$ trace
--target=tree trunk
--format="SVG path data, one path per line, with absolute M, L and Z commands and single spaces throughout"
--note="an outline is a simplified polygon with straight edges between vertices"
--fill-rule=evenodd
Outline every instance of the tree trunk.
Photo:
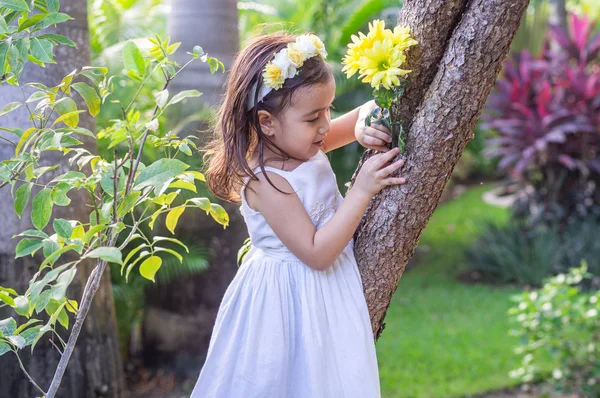
M 63 398 L 121 397 L 124 389 L 123 375 L 109 271 L 108 267 L 96 295 L 57 395 Z M 77 49 L 65 46 L 55 47 L 55 58 L 58 64 L 46 64 L 45 69 L 31 63 L 26 64 L 21 83 L 40 82 L 50 86 L 57 85 L 65 75 L 90 63 L 90 51 L 86 2 L 74 0 L 62 0 L 61 11 L 70 15 L 75 19 L 59 25 L 51 32 L 65 35 L 77 44 Z M 0 231 L 0 285 L 14 288 L 20 293 L 24 293 L 33 274 L 39 270 L 40 256 L 15 259 L 15 249 L 18 239 L 12 239 L 13 235 L 31 227 L 30 219 L 31 203 L 23 214 L 22 219 L 18 219 L 13 209 L 10 187 L 0 190 L 0 221 L 3 227 Z M 47 391 L 60 358 L 59 354 L 49 341 L 51 336 L 48 332 L 39 342 L 31 356 L 29 347 L 19 352 L 25 367 L 39 386 Z M 0 357 L 1 376 L 0 397 L 33 397 L 42 395 L 26 378 L 13 354 L 8 353 Z M 54 207 L 53 216 L 84 221 L 89 220 L 89 208 L 85 207 L 86 196 L 73 190 L 69 195 L 72 201 L 68 207 Z M 67 291 L 67 296 L 79 302 L 86 282 L 94 264 L 88 262 L 80 265 L 75 278 Z M 2 126 L 28 128 L 32 126 L 27 112 L 22 108 L 2 118 Z M 58 169 L 48 173 L 47 181 L 68 170 L 68 163 L 60 152 L 50 152 L 43 159 L 45 164 L 60 164 Z M 20 88 L 4 84 L 0 89 L 2 94 L 0 108 L 8 102 L 24 100 Z M 87 113 L 81 113 L 79 126 L 95 131 L 95 120 Z M 0 159 L 10 158 L 14 153 L 14 147 L 0 142 Z M 5 308 L 0 309 L 0 319 L 19 316 Z M 77 95 L 73 95 L 79 109 L 86 109 L 83 99 Z M 57 329 L 66 342 L 69 333 L 57 323 Z M 95 142 L 86 142 L 86 148 L 95 153 Z M 32 92 L 31 87 L 23 87 L 26 99 Z M 70 327 L 75 318 L 70 314 Z M 58 339 L 54 338 L 55 343 L 60 346 Z M 19 324 L 26 318 L 20 317 Z M 49 29 L 43 33 L 51 33 Z
M 472 137 L 476 122 L 494 83 L 529 0 L 452 0 L 406 0 L 399 18 L 399 25 L 409 24 L 419 45 L 409 51 L 410 87 L 399 108 L 393 110 L 395 117 L 407 121 L 408 137 L 404 156 L 406 163 L 401 172 L 408 182 L 404 185 L 387 188 L 373 198 L 355 235 L 355 254 L 360 270 L 371 319 L 374 336 L 378 339 L 384 327 L 384 318 L 407 262 L 414 252 L 421 234 L 438 203 L 442 192 L 463 150 Z M 366 151 L 357 169 L 373 152 Z
M 176 232 L 178 237 L 189 243 L 191 236 L 194 242 L 208 248 L 209 268 L 200 274 L 180 278 L 167 285 L 156 284 L 147 293 L 143 328 L 144 362 L 148 365 L 163 365 L 170 362 L 178 373 L 190 377 L 197 377 L 205 357 L 219 306 L 225 291 L 237 271 L 236 260 L 238 250 L 247 236 L 247 232 L 239 210 L 239 205 L 221 202 L 231 219 L 226 231 L 202 211 L 190 211 L 186 216 L 186 222 L 179 225 Z M 174 0 L 168 24 L 168 34 L 173 42 L 182 42 L 180 52 L 181 59 L 174 59 L 182 65 L 189 57 L 181 50 L 190 51 L 194 45 L 200 45 L 208 55 L 219 59 L 228 71 L 239 46 L 237 1 L 207 0 L 197 2 L 186 0 Z M 169 120 L 181 120 L 205 106 L 214 106 L 220 102 L 226 75 L 220 70 L 214 74 L 210 74 L 208 65 L 203 63 L 192 63 L 174 80 L 169 88 L 171 95 L 183 90 L 196 89 L 204 94 L 198 99 L 189 100 L 169 115 Z M 186 126 L 179 136 L 206 131 L 207 124 L 193 123 Z M 164 329 L 165 319 L 168 324 L 178 324 L 176 329 Z M 207 194 L 199 191 L 198 196 Z
M 551 8 L 549 22 L 551 24 L 558 25 L 562 27 L 563 29 L 567 30 L 568 25 L 567 18 L 566 4 L 566 0 L 550 0 Z

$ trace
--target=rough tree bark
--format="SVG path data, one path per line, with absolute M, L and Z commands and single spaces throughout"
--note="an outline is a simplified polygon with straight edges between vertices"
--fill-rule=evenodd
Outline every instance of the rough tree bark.
M 124 383 L 110 276 L 108 267 L 94 299 L 58 393 L 61 398 L 121 397 L 124 389 Z M 54 54 L 58 64 L 47 64 L 45 69 L 31 63 L 26 64 L 21 82 L 40 82 L 50 86 L 58 85 L 63 77 L 75 69 L 90 64 L 90 51 L 86 2 L 74 0 L 62 0 L 61 11 L 75 18 L 45 32 L 65 35 L 77 44 L 77 49 L 65 46 L 55 47 Z M 13 235 L 32 227 L 30 220 L 31 202 L 20 220 L 13 210 L 10 187 L 0 190 L 0 225 L 0 285 L 14 288 L 20 293 L 24 293 L 33 274 L 38 271 L 41 260 L 39 256 L 15 259 L 15 249 L 18 239 L 12 239 Z M 59 354 L 49 341 L 51 334 L 47 333 L 37 344 L 33 356 L 28 347 L 20 352 L 24 367 L 40 387 L 47 391 L 60 358 Z M 0 367 L 2 374 L 0 385 L 0 397 L 33 397 L 42 395 L 29 381 L 20 368 L 13 354 L 8 353 L 0 357 Z M 71 191 L 69 195 L 72 203 L 66 207 L 54 207 L 53 217 L 84 220 L 89 218 L 86 196 L 79 192 Z M 68 298 L 80 301 L 86 281 L 94 266 L 94 262 L 84 262 L 78 269 L 76 276 L 67 291 Z M 27 128 L 31 127 L 28 113 L 22 108 L 1 118 L 2 126 Z M 50 152 L 43 158 L 46 164 L 61 164 L 55 172 L 48 172 L 47 182 L 59 173 L 65 173 L 70 167 L 61 152 Z M 8 102 L 24 100 L 20 88 L 4 84 L 0 90 L 0 108 Z M 81 113 L 79 126 L 95 131 L 95 121 L 88 113 Z M 0 159 L 6 159 L 14 155 L 14 147 L 0 141 Z M 0 319 L 11 317 L 26 319 L 5 308 L 0 309 Z M 73 95 L 79 109 L 86 109 L 86 105 L 80 96 Z M 57 329 L 65 342 L 69 334 L 57 323 Z M 85 142 L 86 149 L 96 152 L 94 142 Z M 25 99 L 32 93 L 31 88 L 25 86 Z M 71 328 L 74 321 L 73 315 L 69 314 Z M 41 318 L 46 313 L 41 313 L 35 317 Z M 60 345 L 55 336 L 54 343 Z
M 409 69 L 415 70 L 410 76 L 410 88 L 397 110 L 393 109 L 396 118 L 401 117 L 408 129 L 405 163 L 401 173 L 409 181 L 405 185 L 387 188 L 372 200 L 355 235 L 355 254 L 360 270 L 371 319 L 374 336 L 378 339 L 385 325 L 383 320 L 408 260 L 413 254 L 421 234 L 438 203 L 444 187 L 465 147 L 472 137 L 475 125 L 487 97 L 494 83 L 529 0 L 428 0 L 424 1 L 406 0 L 399 18 L 399 25 L 409 24 L 419 45 L 409 51 Z M 358 167 L 371 155 L 373 151 L 366 151 Z

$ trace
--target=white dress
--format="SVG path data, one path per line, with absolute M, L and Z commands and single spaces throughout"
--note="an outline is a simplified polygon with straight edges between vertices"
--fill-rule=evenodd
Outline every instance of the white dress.
M 304 264 L 288 250 L 271 229 L 262 215 L 247 206 L 242 188 L 242 204 L 240 210 L 247 224 L 252 246 L 225 293 L 219 308 L 208 349 L 207 357 L 190 398 L 380 398 L 380 387 L 375 346 L 361 279 L 354 256 L 352 239 L 329 270 L 317 271 Z M 264 167 L 284 177 L 299 197 L 315 226 L 319 228 L 329 220 L 343 199 L 337 187 L 335 176 L 326 155 L 320 151 L 316 155 L 290 172 L 270 167 Z

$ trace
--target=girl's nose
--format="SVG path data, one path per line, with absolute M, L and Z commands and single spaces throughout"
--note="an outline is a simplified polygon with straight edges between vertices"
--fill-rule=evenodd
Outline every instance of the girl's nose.
M 319 133 L 321 134 L 325 134 L 329 132 L 331 127 L 329 120 L 328 119 L 320 129 L 319 128 Z

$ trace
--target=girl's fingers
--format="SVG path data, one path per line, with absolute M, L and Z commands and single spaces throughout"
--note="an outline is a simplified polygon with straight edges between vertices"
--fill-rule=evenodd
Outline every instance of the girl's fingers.
M 381 169 L 386 163 L 391 161 L 395 155 L 396 156 L 399 152 L 399 149 L 396 147 L 391 150 L 381 154 L 375 155 L 378 157 L 375 162 L 374 166 L 375 166 L 377 170 Z
M 368 127 L 366 133 L 369 136 L 377 138 L 385 142 L 389 143 L 393 140 L 392 139 L 390 135 L 387 131 L 387 129 L 386 128 L 384 132 L 381 128 L 385 128 L 384 126 L 376 125 L 371 125 L 371 127 Z
M 377 146 L 369 146 L 370 149 L 373 149 L 379 152 L 388 152 L 390 150 L 387 146 L 381 145 Z
M 406 178 L 402 178 L 389 178 L 384 180 L 385 185 L 400 185 L 406 183 Z
M 404 160 L 400 160 L 396 162 L 395 162 L 388 166 L 380 170 L 380 171 L 384 176 L 388 176 L 389 175 L 396 170 L 400 168 L 404 165 Z
M 386 142 L 378 138 L 371 136 L 365 136 L 363 139 L 365 147 L 366 146 L 372 147 L 377 146 L 385 146 L 386 144 Z

